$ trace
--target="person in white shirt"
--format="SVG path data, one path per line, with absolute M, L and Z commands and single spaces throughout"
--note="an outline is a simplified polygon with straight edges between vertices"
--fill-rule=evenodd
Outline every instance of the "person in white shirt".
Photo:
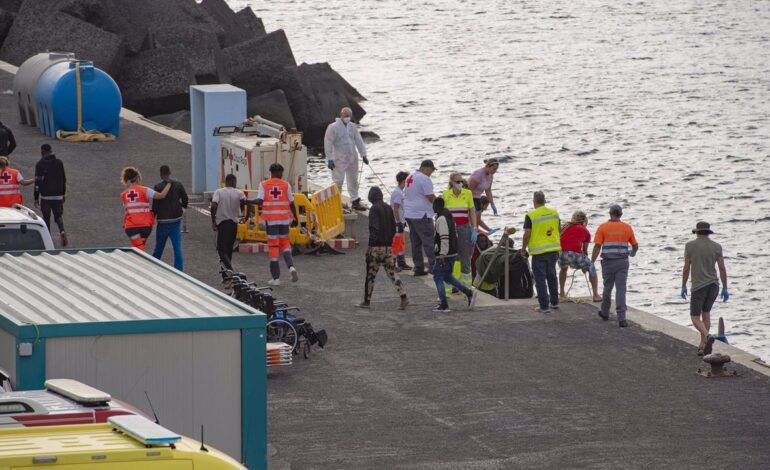
M 428 258 L 430 271 L 435 261 L 434 246 L 434 225 L 433 218 L 434 214 L 432 205 L 435 198 L 432 182 L 430 176 L 436 170 L 432 160 L 424 160 L 421 164 L 419 169 L 410 175 L 406 180 L 404 191 L 404 213 L 410 232 L 410 239 L 415 276 L 422 276 L 428 274 L 425 265 L 423 252 Z
M 352 110 L 345 106 L 340 113 L 340 117 L 327 126 L 324 141 L 324 150 L 327 160 L 327 166 L 332 172 L 332 179 L 340 191 L 347 177 L 347 186 L 352 208 L 356 210 L 366 210 L 366 206 L 361 202 L 358 192 L 359 187 L 358 174 L 358 161 L 357 150 L 364 164 L 369 164 L 364 143 L 356 124 L 351 122 Z

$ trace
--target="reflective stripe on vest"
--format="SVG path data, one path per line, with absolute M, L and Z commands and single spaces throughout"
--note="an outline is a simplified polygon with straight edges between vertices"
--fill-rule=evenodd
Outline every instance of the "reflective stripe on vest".
M 559 219 L 558 212 L 548 207 L 542 206 L 527 213 L 532 224 L 531 232 L 528 247 L 530 255 L 537 255 L 552 252 L 556 252 L 561 250 L 559 230 Z
M 289 195 L 289 185 L 286 181 L 276 178 L 271 178 L 262 182 L 263 197 L 262 208 L 259 215 L 262 220 L 271 221 L 290 220 L 294 218 L 291 209 Z
M 123 203 L 125 212 L 124 221 L 124 228 L 143 227 L 153 226 L 155 219 L 155 214 L 151 211 L 152 201 L 149 199 L 147 190 L 148 188 L 134 184 L 125 189 L 120 196 Z
M 629 246 L 627 242 L 607 242 L 602 245 L 602 254 L 615 254 L 628 255 L 629 251 Z

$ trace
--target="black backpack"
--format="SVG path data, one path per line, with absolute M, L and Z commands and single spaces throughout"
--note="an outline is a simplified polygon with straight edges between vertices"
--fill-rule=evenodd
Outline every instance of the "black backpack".
M 526 258 L 519 253 L 510 258 L 509 265 L 509 298 L 513 299 L 528 298 L 532 298 L 534 294 L 533 276 Z M 505 299 L 505 288 L 503 284 L 504 278 L 498 282 L 497 293 L 498 298 Z

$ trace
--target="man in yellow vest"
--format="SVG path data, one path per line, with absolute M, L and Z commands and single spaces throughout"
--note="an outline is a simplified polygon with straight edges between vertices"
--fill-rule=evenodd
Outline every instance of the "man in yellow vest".
M 542 313 L 549 313 L 549 301 L 552 308 L 557 309 L 559 301 L 558 282 L 556 270 L 556 264 L 561 250 L 559 229 L 560 225 L 558 211 L 545 206 L 546 201 L 544 193 L 540 191 L 535 191 L 533 201 L 534 209 L 527 213 L 524 224 L 523 247 L 523 253 L 532 257 L 532 268 L 537 292 L 537 296 L 539 304 L 538 311 Z

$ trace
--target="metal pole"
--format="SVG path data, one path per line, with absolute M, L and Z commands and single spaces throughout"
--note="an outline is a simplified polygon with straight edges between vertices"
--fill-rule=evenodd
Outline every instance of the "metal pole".
M 505 243 L 505 248 L 504 271 L 504 300 L 509 300 L 509 256 L 508 229 L 509 228 L 505 227 L 505 237 L 504 235 Z

